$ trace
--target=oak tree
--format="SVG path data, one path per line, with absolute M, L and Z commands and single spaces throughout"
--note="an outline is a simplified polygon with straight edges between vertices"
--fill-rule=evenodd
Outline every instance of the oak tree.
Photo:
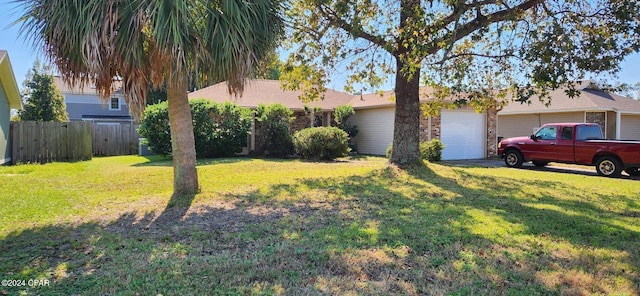
M 572 97 L 578 94 L 574 82 L 590 73 L 601 74 L 615 73 L 624 57 L 640 49 L 640 3 L 636 1 L 612 0 L 366 0 L 301 0 L 292 2 L 288 14 L 290 48 L 291 52 L 286 69 L 296 74 L 288 86 L 292 88 L 302 84 L 307 93 L 321 93 L 323 85 L 329 81 L 329 72 L 344 71 L 350 73 L 345 90 L 354 91 L 353 85 L 357 84 L 372 89 L 379 87 L 389 74 L 395 76 L 395 118 L 392 163 L 405 164 L 419 161 L 419 87 L 429 85 L 437 89 L 436 97 L 456 95 L 479 110 L 497 106 L 509 98 L 526 103 L 533 95 L 547 101 L 549 90 L 565 88 Z

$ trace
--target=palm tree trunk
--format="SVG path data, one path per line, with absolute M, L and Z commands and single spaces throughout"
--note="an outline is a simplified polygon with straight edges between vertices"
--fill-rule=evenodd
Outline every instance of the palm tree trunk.
M 184 195 L 197 193 L 199 189 L 197 172 L 196 167 L 196 159 L 195 144 L 191 111 L 187 94 L 187 82 L 186 75 L 174 74 L 167 80 L 167 89 L 172 149 L 174 172 L 174 195 Z

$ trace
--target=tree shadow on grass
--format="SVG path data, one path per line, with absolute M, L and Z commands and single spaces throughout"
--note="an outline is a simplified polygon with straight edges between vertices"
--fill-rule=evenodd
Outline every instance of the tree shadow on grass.
M 17 294 L 22 290 L 32 294 L 161 294 L 165 295 L 200 294 L 403 294 L 408 295 L 479 294 L 544 295 L 582 293 L 633 292 L 627 283 L 637 283 L 638 249 L 638 233 L 623 226 L 625 214 L 635 215 L 634 210 L 613 209 L 604 213 L 592 200 L 604 200 L 608 197 L 577 193 L 586 200 L 558 198 L 557 194 L 571 194 L 575 189 L 558 182 L 543 182 L 549 190 L 528 198 L 524 181 L 475 175 L 454 167 L 449 175 L 439 175 L 427 167 L 412 167 L 405 170 L 389 167 L 368 174 L 341 178 L 305 178 L 241 194 L 228 193 L 225 199 L 205 204 L 173 202 L 160 213 L 126 213 L 113 220 L 36 227 L 12 233 L 0 240 L 0 270 L 7 279 L 27 279 L 40 277 L 52 280 L 49 287 L 1 288 L 8 294 Z M 627 198 L 624 202 L 637 208 L 637 200 Z M 601 283 L 592 278 L 599 273 Z
M 564 293 L 610 293 L 619 292 L 604 283 L 605 279 L 598 277 L 601 270 L 612 280 L 616 278 L 625 278 L 630 284 L 627 291 L 632 294 L 640 288 L 640 232 L 630 228 L 638 223 L 640 200 L 619 195 L 615 196 L 608 196 L 584 191 L 562 182 L 544 181 L 534 181 L 536 187 L 542 190 L 532 192 L 522 189 L 529 184 L 514 178 L 500 178 L 470 173 L 458 168 L 454 168 L 455 176 L 440 176 L 418 170 L 407 170 L 417 178 L 441 185 L 458 194 L 455 203 L 482 215 L 491 215 L 514 226 L 523 227 L 515 233 L 527 238 L 521 249 L 527 250 L 528 255 L 539 257 L 526 267 L 530 272 L 537 274 L 540 279 L 556 286 Z M 500 230 L 491 231 L 487 229 L 496 226 L 486 221 L 479 224 L 474 233 L 479 233 L 498 244 L 513 238 L 513 236 L 500 234 Z
M 178 194 L 174 193 L 171 197 L 165 208 L 155 220 L 155 223 L 164 224 L 178 223 L 182 219 L 183 219 L 189 210 L 192 205 L 195 198 L 196 194 Z
M 235 163 L 239 162 L 250 161 L 251 158 L 244 156 L 239 156 L 235 157 L 219 158 L 215 158 L 197 159 L 197 165 L 227 164 Z M 138 167 L 146 167 L 150 166 L 163 167 L 172 167 L 173 165 L 171 157 L 167 156 L 168 157 L 156 156 L 152 156 L 150 157 L 145 157 L 147 161 L 133 165 L 133 166 Z

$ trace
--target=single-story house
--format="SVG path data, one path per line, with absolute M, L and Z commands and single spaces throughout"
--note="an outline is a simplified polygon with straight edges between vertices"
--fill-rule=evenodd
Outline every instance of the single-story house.
M 481 114 L 470 108 L 464 107 L 457 109 L 443 109 L 438 116 L 427 117 L 421 116 L 420 123 L 420 139 L 424 141 L 436 138 L 441 139 L 445 146 L 443 153 L 443 159 L 447 160 L 460 159 L 480 159 L 493 156 L 497 154 L 496 121 L 495 111 L 491 111 Z M 355 114 L 352 118 L 352 123 L 358 126 L 359 134 L 354 138 L 357 151 L 362 154 L 385 155 L 387 147 L 391 144 L 393 138 L 395 103 L 393 99 L 394 92 L 386 92 L 382 96 L 378 94 L 354 95 L 329 89 L 324 94 L 324 99 L 308 103 L 309 107 L 319 107 L 323 126 L 331 126 L 333 110 L 338 106 L 348 104 L 354 107 Z M 218 102 L 232 101 L 241 106 L 255 109 L 260 104 L 281 103 L 294 111 L 295 119 L 292 125 L 292 132 L 301 129 L 308 125 L 308 121 L 304 108 L 305 104 L 297 98 L 302 94 L 298 91 L 285 91 L 281 89 L 279 80 L 250 80 L 242 96 L 229 95 L 226 83 L 220 83 L 188 94 L 190 99 L 205 98 Z M 422 88 L 424 101 L 428 100 L 428 88 Z M 249 143 L 255 143 L 255 130 Z M 251 150 L 256 148 L 252 145 Z
M 6 50 L 0 50 L 0 164 L 10 163 L 11 159 L 11 150 L 12 150 L 10 134 L 10 125 L 11 109 L 22 109 L 22 103 L 18 87 L 8 54 Z
M 495 109 L 484 113 L 477 113 L 473 108 L 465 107 L 454 109 L 443 108 L 438 116 L 425 117 L 421 111 L 420 120 L 420 141 L 427 141 L 434 139 L 440 139 L 445 146 L 442 155 L 442 160 L 471 159 L 480 159 L 495 156 L 497 152 L 496 123 Z M 356 112 L 353 118 L 354 122 L 358 127 L 360 133 L 355 137 L 357 152 L 365 154 L 384 155 L 393 138 L 395 110 L 394 92 L 390 91 L 382 95 L 376 94 L 369 94 L 355 97 L 350 103 Z M 420 92 L 421 102 L 430 101 L 430 88 L 423 87 Z
M 229 94 L 227 83 L 223 82 L 192 92 L 188 94 L 189 99 L 205 98 L 219 103 L 228 102 L 232 102 L 240 106 L 252 109 L 256 109 L 259 104 L 263 104 L 267 105 L 277 103 L 284 105 L 293 111 L 294 120 L 291 124 L 291 131 L 294 132 L 304 128 L 310 124 L 310 120 L 305 110 L 305 106 L 316 109 L 314 126 L 330 126 L 332 123 L 332 118 L 334 110 L 337 106 L 348 104 L 352 99 L 353 95 L 346 93 L 329 89 L 322 95 L 322 99 L 307 103 L 301 101 L 297 98 L 302 95 L 302 91 L 286 91 L 281 88 L 280 81 L 276 80 L 254 79 L 252 80 L 247 80 L 243 94 L 240 96 Z M 256 150 L 255 141 L 256 132 L 254 123 L 249 141 L 249 151 Z
M 640 101 L 601 90 L 593 81 L 586 81 L 578 82 L 579 97 L 573 98 L 566 95 L 564 88 L 550 92 L 551 100 L 548 107 L 536 97 L 531 98 L 531 104 L 511 102 L 498 112 L 498 136 L 505 137 L 526 136 L 545 123 L 558 122 L 583 122 L 600 124 L 607 139 L 640 139 Z

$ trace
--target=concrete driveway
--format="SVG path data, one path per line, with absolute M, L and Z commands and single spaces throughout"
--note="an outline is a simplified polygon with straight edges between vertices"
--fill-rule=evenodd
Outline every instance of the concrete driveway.
M 557 163 L 551 163 L 544 167 L 535 167 L 532 163 L 528 162 L 523 164 L 521 169 L 529 170 L 542 171 L 577 174 L 589 176 L 598 176 L 594 166 L 587 166 L 567 164 Z M 506 167 L 502 159 L 494 158 L 489 159 L 465 160 L 459 160 L 441 161 L 440 163 L 444 165 L 458 167 L 480 167 L 491 168 Z M 633 180 L 640 180 L 640 176 L 632 177 L 623 172 L 621 178 Z

